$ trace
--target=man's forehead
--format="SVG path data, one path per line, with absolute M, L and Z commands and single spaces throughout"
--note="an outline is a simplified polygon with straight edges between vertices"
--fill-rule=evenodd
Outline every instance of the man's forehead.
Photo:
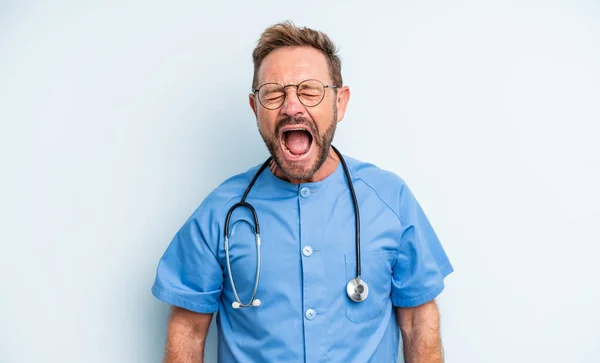
M 317 79 L 325 83 L 330 82 L 330 78 L 328 65 L 326 57 L 318 50 L 311 47 L 286 47 L 275 50 L 265 57 L 259 69 L 258 76 L 259 83 L 276 82 L 278 83 L 285 82 L 285 84 L 299 82 L 306 79 Z

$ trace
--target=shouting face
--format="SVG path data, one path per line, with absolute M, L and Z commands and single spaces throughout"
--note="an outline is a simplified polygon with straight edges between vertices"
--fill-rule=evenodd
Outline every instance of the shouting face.
M 288 179 L 301 182 L 311 179 L 323 165 L 329 154 L 337 123 L 343 118 L 350 91 L 347 87 L 333 87 L 326 58 L 320 51 L 309 47 L 284 47 L 271 52 L 263 61 L 258 73 L 258 88 L 250 97 L 250 104 L 256 116 L 260 134 L 279 169 Z

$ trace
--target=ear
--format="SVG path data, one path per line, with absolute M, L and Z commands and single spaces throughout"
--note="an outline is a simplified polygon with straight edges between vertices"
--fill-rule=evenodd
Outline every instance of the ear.
M 338 90 L 336 100 L 337 114 L 338 116 L 336 121 L 339 122 L 344 118 L 346 110 L 350 97 L 350 90 L 348 86 L 344 86 L 340 88 L 338 88 Z
M 256 118 L 257 116 L 257 106 L 255 101 L 254 94 L 249 94 L 249 102 L 250 106 L 253 111 L 255 115 Z

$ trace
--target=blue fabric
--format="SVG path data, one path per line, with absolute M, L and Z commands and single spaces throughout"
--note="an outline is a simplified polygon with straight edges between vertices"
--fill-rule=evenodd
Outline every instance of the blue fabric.
M 258 178 L 247 199 L 257 211 L 261 235 L 261 272 L 257 296 L 262 302 L 261 306 L 235 310 L 231 304 L 235 299 L 228 276 L 224 246 L 224 221 L 229 208 L 239 200 L 259 166 L 226 180 L 208 196 L 177 233 L 159 263 L 152 293 L 163 302 L 201 313 L 217 313 L 219 362 L 397 362 L 399 335 L 393 306 L 413 307 L 434 299 L 444 289 L 444 279 L 453 269 L 429 221 L 405 182 L 395 174 L 346 156 L 360 208 L 362 276 L 369 286 L 369 297 L 362 303 L 351 302 L 346 293 L 346 283 L 356 275 L 354 211 L 351 197 L 341 163 L 330 176 L 319 182 L 294 185 L 275 177 L 267 167 Z M 256 271 L 256 249 L 251 212 L 244 208 L 237 208 L 230 221 L 230 248 L 231 268 L 237 290 L 243 303 L 248 303 L 253 290 Z M 306 256 L 301 252 L 304 246 L 312 247 L 312 254 Z M 317 312 L 311 321 L 305 315 L 309 308 Z

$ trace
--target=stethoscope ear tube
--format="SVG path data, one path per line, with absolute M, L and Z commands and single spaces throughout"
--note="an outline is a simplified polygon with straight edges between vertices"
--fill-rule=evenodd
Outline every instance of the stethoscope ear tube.
M 260 241 L 260 227 L 256 211 L 253 206 L 246 202 L 245 200 L 250 190 L 260 174 L 269 164 L 272 158 L 270 156 L 263 164 L 250 182 L 243 195 L 241 201 L 233 205 L 229 210 L 227 214 L 224 226 L 224 240 L 227 266 L 229 278 L 236 301 L 232 303 L 232 307 L 235 309 L 253 306 L 258 306 L 262 303 L 260 300 L 255 298 L 257 292 L 260 275 L 261 260 Z M 253 216 L 255 233 L 255 240 L 257 251 L 257 265 L 255 283 L 251 299 L 248 304 L 243 304 L 240 299 L 235 286 L 232 274 L 229 253 L 229 225 L 231 216 L 234 210 L 239 207 L 245 207 L 250 210 Z
M 243 206 L 247 207 L 253 211 L 256 228 L 255 233 L 255 240 L 257 251 L 257 265 L 254 289 L 249 303 L 246 304 L 242 303 L 237 292 L 233 278 L 231 267 L 229 252 L 229 247 L 228 228 L 225 237 L 225 244 L 226 260 L 229 278 L 236 301 L 231 304 L 234 309 L 243 308 L 251 306 L 259 306 L 261 303 L 259 299 L 255 299 L 258 288 L 258 282 L 259 284 L 261 265 L 260 236 L 258 230 L 258 220 L 253 207 L 243 201 L 243 204 L 237 203 L 235 207 L 232 207 L 228 214 L 227 223 L 232 211 L 239 206 Z

